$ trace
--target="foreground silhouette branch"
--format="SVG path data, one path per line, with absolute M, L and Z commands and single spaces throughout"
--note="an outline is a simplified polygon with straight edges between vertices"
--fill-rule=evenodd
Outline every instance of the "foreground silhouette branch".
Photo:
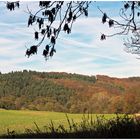
M 39 5 L 38 10 L 34 13 L 33 14 L 27 5 L 27 12 L 29 15 L 28 23 L 28 27 L 37 25 L 39 27 L 35 29 L 34 36 L 35 40 L 37 40 L 37 43 L 29 47 L 26 51 L 26 56 L 29 57 L 32 55 L 37 54 L 38 50 L 38 49 L 43 43 L 44 42 L 48 42 L 45 47 L 44 45 L 43 56 L 44 56 L 46 60 L 51 57 L 56 53 L 55 45 L 60 32 L 64 32 L 68 34 L 70 34 L 72 30 L 73 24 L 80 16 L 85 15 L 83 16 L 88 16 L 88 8 L 91 3 L 91 1 L 77 1 L 79 2 L 73 1 L 66 2 L 62 1 L 40 1 L 38 7 Z M 98 7 L 98 8 L 103 15 L 102 18 L 102 23 L 105 24 L 106 22 L 111 29 L 113 27 L 118 29 L 119 30 L 115 33 L 111 34 L 104 34 L 104 32 L 101 36 L 101 40 L 105 40 L 108 37 L 112 37 L 118 35 L 126 35 L 131 38 L 125 40 L 124 44 L 125 46 L 125 51 L 129 53 L 136 54 L 140 54 L 140 24 L 139 20 L 140 16 L 140 2 L 138 1 L 126 1 L 124 2 L 123 3 L 123 7 L 119 10 L 119 15 L 121 19 L 120 21 L 114 19 L 108 16 L 108 14 L 104 12 Z M 16 2 L 6 2 L 7 10 L 8 8 L 11 12 L 12 11 L 17 7 L 19 8 L 19 1 L 14 1 Z
M 19 8 L 20 6 L 19 1 L 14 1 L 16 2 L 5 2 L 6 4 L 7 9 L 11 11 L 14 11 L 16 7 Z
M 138 1 L 130 1 L 128 2 L 124 2 L 123 4 L 123 8 L 121 8 L 119 14 L 121 18 L 120 22 L 111 18 L 98 7 L 98 8 L 102 13 L 103 14 L 102 21 L 103 25 L 104 23 L 108 23 L 109 27 L 112 28 L 110 27 L 118 28 L 120 31 L 113 34 L 108 35 L 104 34 L 101 35 L 101 40 L 105 40 L 108 37 L 110 37 L 118 35 L 125 35 L 129 36 L 131 33 L 131 35 L 130 39 L 127 39 L 124 43 L 126 52 L 128 52 L 134 54 L 140 54 L 140 50 L 139 52 L 140 46 L 140 24 L 139 20 L 140 16 L 140 2 Z
M 60 1 L 40 1 L 39 4 L 39 9 L 36 13 L 32 13 L 31 11 L 27 6 L 27 12 L 29 15 L 28 23 L 28 27 L 38 24 L 38 30 L 37 28 L 34 34 L 34 36 L 35 40 L 39 40 L 38 43 L 32 46 L 28 49 L 27 48 L 26 54 L 29 58 L 32 54 L 37 54 L 38 49 L 44 41 L 49 42 L 44 48 L 43 53 L 43 55 L 46 59 L 47 60 L 48 58 L 53 56 L 56 51 L 55 47 L 56 41 L 61 31 L 63 31 L 68 34 L 70 34 L 72 30 L 73 23 L 82 15 L 88 16 L 88 8 L 91 2 L 89 1 L 83 1 L 79 2 L 73 1 L 68 2 Z

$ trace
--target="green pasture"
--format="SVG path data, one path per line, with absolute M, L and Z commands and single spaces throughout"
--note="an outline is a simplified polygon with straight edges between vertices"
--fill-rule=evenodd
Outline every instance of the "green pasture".
M 53 121 L 54 126 L 58 126 L 60 124 L 65 125 L 63 126 L 68 127 L 68 122 L 66 117 L 66 113 L 53 112 L 39 111 L 28 111 L 24 110 L 19 111 L 15 110 L 0 110 L 0 135 L 3 134 L 7 133 L 7 129 L 11 130 L 10 131 L 14 130 L 17 133 L 24 133 L 25 131 L 25 129 L 32 129 L 32 130 L 36 129 L 34 122 L 38 125 L 41 130 L 48 128 L 46 127 L 44 126 L 49 126 L 50 122 Z M 72 120 L 73 118 L 74 122 L 80 122 L 83 116 L 83 114 L 67 114 L 69 119 Z M 104 114 L 104 115 L 106 119 L 111 119 L 109 118 L 115 117 L 115 114 Z M 95 119 L 97 115 L 98 116 L 102 114 L 100 114 L 92 114 L 92 118 Z

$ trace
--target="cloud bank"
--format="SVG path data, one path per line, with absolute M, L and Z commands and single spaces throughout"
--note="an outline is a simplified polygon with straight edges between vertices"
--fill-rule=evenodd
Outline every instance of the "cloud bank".
M 112 38 L 108 38 L 108 39 L 104 41 L 100 41 L 100 37 L 101 33 L 106 33 L 114 32 L 114 30 L 109 28 L 101 23 L 101 17 L 97 17 L 81 18 L 74 23 L 71 35 L 66 35 L 65 33 L 61 33 L 57 41 L 56 48 L 57 52 L 54 57 L 50 59 L 46 62 L 42 55 L 43 45 L 41 47 L 37 55 L 35 55 L 29 58 L 25 57 L 26 46 L 36 43 L 33 38 L 33 34 L 34 30 L 33 28 L 27 28 L 26 22 L 27 22 L 26 15 L 24 21 L 22 16 L 23 12 L 25 14 L 23 10 L 20 10 L 16 16 L 16 20 L 11 22 L 11 14 L 6 11 L 6 16 L 3 15 L 0 24 L 1 28 L 0 29 L 0 70 L 3 74 L 11 71 L 24 70 L 22 69 L 41 71 L 47 71 L 45 72 L 51 71 L 66 72 L 83 74 L 90 75 L 102 74 L 112 76 L 119 77 L 140 76 L 140 70 L 139 66 L 140 64 L 140 60 L 136 59 L 136 55 L 127 54 L 123 49 L 123 41 L 122 37 L 116 36 Z

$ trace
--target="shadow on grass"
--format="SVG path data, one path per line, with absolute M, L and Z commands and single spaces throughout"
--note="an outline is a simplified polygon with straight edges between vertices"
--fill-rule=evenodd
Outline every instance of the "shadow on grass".
M 46 125 L 46 130 L 45 132 L 40 129 L 38 125 L 34 122 L 36 128 L 35 130 L 27 129 L 26 128 L 25 133 L 21 134 L 16 134 L 16 132 L 7 130 L 7 134 L 0 136 L 0 138 L 63 138 L 61 139 L 66 138 L 140 138 L 140 118 L 126 115 L 121 116 L 117 115 L 113 118 L 109 120 L 107 119 L 103 116 L 97 116 L 93 121 L 92 116 L 93 115 L 83 115 L 83 117 L 80 123 L 75 123 L 71 118 L 70 120 L 66 114 L 67 121 L 69 125 L 69 128 L 65 128 L 63 125 L 59 125 L 56 129 L 54 126 L 53 122 L 51 120 L 51 122 L 47 127 Z

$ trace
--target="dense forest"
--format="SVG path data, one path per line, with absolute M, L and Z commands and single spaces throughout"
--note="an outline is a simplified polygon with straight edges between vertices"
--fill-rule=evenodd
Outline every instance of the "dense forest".
M 0 74 L 0 108 L 7 109 L 14 109 L 19 110 L 24 109 L 35 110 L 56 111 L 60 112 L 81 113 L 88 113 L 86 112 L 93 113 L 136 113 L 140 112 L 140 77 L 122 78 L 123 79 L 117 78 L 111 78 L 107 76 L 100 75 L 94 76 L 88 76 L 76 74 L 61 73 L 55 72 L 41 72 L 29 71 L 25 70 L 22 72 L 13 72 L 6 74 Z

